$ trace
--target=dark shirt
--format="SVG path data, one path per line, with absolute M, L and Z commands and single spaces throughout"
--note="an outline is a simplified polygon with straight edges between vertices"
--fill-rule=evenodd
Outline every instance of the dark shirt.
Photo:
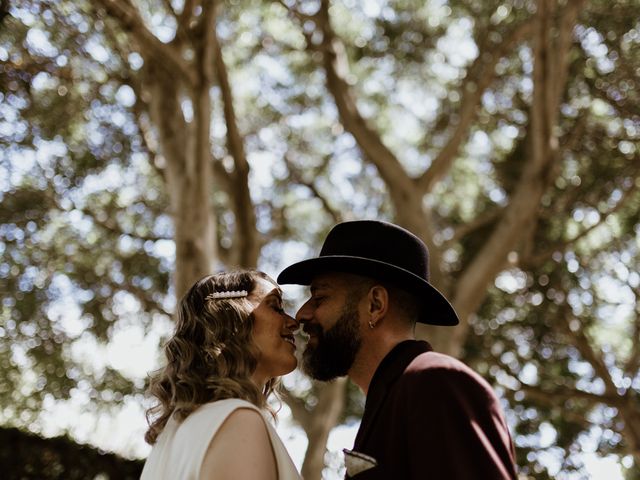
M 378 465 L 348 478 L 359 480 L 386 479 L 418 479 L 441 480 L 516 479 L 513 444 L 498 400 L 490 385 L 479 375 L 461 362 L 449 356 L 433 352 L 428 342 L 411 340 L 400 343 L 384 358 L 373 376 L 367 396 L 364 413 L 353 450 L 375 458 Z

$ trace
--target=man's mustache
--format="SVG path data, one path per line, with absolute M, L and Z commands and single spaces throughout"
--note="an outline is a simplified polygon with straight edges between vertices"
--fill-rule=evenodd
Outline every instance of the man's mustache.
M 323 334 L 323 330 L 321 326 L 316 324 L 305 324 L 303 328 L 303 330 L 307 335 L 320 336 Z

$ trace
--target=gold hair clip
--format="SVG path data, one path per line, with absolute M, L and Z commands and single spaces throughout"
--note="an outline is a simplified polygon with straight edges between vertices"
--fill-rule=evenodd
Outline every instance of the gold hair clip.
M 246 297 L 249 293 L 245 290 L 239 290 L 237 291 L 222 291 L 214 292 L 206 296 L 205 299 L 206 301 L 220 299 L 239 298 Z

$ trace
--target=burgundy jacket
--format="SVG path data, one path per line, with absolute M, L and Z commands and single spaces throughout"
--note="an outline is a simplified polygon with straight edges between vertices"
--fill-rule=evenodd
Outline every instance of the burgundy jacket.
M 384 358 L 373 376 L 367 396 L 363 418 L 355 440 L 353 451 L 365 454 L 376 459 L 378 465 L 348 478 L 359 480 L 406 480 L 420 479 L 437 480 L 515 480 L 516 476 L 513 444 L 498 399 L 490 386 L 483 378 L 461 362 L 449 356 L 433 352 L 428 342 L 411 340 L 400 343 Z

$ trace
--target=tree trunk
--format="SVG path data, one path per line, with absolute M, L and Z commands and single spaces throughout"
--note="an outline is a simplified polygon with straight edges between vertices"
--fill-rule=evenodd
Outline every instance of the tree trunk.
M 301 473 L 305 480 L 320 480 L 322 476 L 327 440 L 332 429 L 337 425 L 345 407 L 347 378 L 339 378 L 334 381 L 327 383 L 315 383 L 317 400 L 312 409 L 308 409 L 306 404 L 303 400 L 293 397 L 285 398 L 291 410 L 294 419 L 304 430 L 308 439 L 308 445 Z
M 194 117 L 190 125 L 184 120 L 180 103 L 181 91 L 174 80 L 156 74 L 156 78 L 151 85 L 150 116 L 157 129 L 162 152 L 166 160 L 167 168 L 167 185 L 175 231 L 174 236 L 176 248 L 176 268 L 174 282 L 176 297 L 180 298 L 193 282 L 212 271 L 214 259 L 216 258 L 216 236 L 210 204 L 212 184 L 210 157 L 209 131 L 211 106 L 207 86 L 200 87 L 199 91 L 190 92 L 194 111 Z
M 640 468 L 640 411 L 637 405 L 634 405 L 633 402 L 635 395 L 628 397 L 627 406 L 620 408 L 620 415 L 624 420 L 625 424 L 623 430 L 623 435 L 627 445 L 627 449 L 634 459 L 635 465 Z

